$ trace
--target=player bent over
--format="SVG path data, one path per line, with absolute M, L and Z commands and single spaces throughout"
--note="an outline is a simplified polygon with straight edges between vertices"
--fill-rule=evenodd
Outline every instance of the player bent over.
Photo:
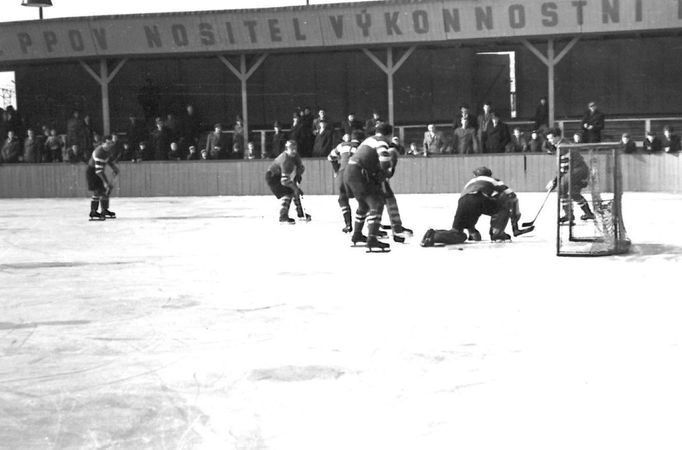
M 88 162 L 88 166 L 86 170 L 86 178 L 89 190 L 93 192 L 91 200 L 90 220 L 103 220 L 107 218 L 116 218 L 115 213 L 109 210 L 109 196 L 113 187 L 106 175 L 105 171 L 105 167 L 108 163 L 116 177 L 119 173 L 119 169 L 112 159 L 112 151 L 114 144 L 110 135 L 104 136 L 104 142 L 95 148 Z M 98 206 L 102 208 L 98 213 Z
M 345 135 L 343 141 L 335 148 L 331 152 L 328 156 L 328 159 L 331 163 L 334 171 L 335 183 L 339 192 L 338 203 L 340 207 L 344 221 L 345 226 L 342 230 L 345 234 L 353 231 L 351 216 L 351 211 L 348 194 L 343 179 L 343 174 L 350 158 L 355 152 L 360 143 L 364 138 L 364 134 L 358 130 L 354 130 L 351 135 Z
M 393 131 L 392 125 L 385 123 L 381 123 L 376 127 L 375 135 L 364 140 L 359 146 L 356 152 L 351 156 L 343 175 L 349 197 L 355 198 L 358 203 L 353 234 L 351 240 L 354 245 L 359 242 L 365 242 L 369 251 L 376 249 L 383 251 L 389 250 L 390 245 L 379 241 L 380 225 L 385 200 L 382 185 L 386 178 L 391 159 L 388 149 L 388 143 Z M 368 236 L 363 235 L 362 230 L 366 220 L 368 227 Z
M 580 206 L 584 213 L 581 217 L 581 220 L 590 220 L 596 218 L 591 210 L 587 201 L 581 193 L 582 189 L 588 186 L 588 182 L 590 174 L 589 168 L 578 150 L 572 149 L 571 150 L 562 148 L 560 158 L 560 175 L 558 181 L 556 177 L 547 184 L 546 190 L 554 190 L 560 182 L 560 189 L 559 193 L 564 214 L 559 220 L 561 224 L 573 219 L 573 213 L 572 202 L 574 201 Z M 564 142 L 561 137 L 561 131 L 558 129 L 550 129 L 547 134 L 547 142 L 555 152 L 558 145 Z M 569 178 L 570 180 L 570 191 L 569 188 Z M 570 174 L 568 173 L 570 165 Z
M 390 228 L 392 231 L 394 241 L 401 243 L 405 242 L 405 237 L 414 235 L 412 230 L 403 226 L 396 198 L 388 181 L 395 173 L 399 155 L 397 148 L 399 144 L 399 138 L 394 136 L 389 145 L 390 165 L 386 172 L 388 177 L 382 184 L 382 189 L 384 193 L 385 203 L 391 225 Z
M 511 218 L 514 237 L 533 231 L 534 227 L 519 229 L 518 225 L 521 215 L 516 194 L 500 180 L 493 178 L 491 170 L 486 167 L 481 167 L 474 170 L 475 177 L 466 184 L 460 197 L 451 230 L 439 230 L 429 229 L 422 238 L 421 246 L 428 247 L 438 244 L 452 245 L 464 242 L 467 238 L 464 229 L 468 232 L 468 239 L 474 241 L 481 241 L 481 235 L 475 227 L 478 220 L 482 214 L 491 216 L 490 241 L 503 241 L 512 239 L 504 230 Z
M 281 200 L 281 204 L 279 220 L 280 223 L 295 224 L 295 220 L 289 217 L 289 211 L 292 200 L 294 201 L 299 219 L 309 221 L 312 217 L 304 212 L 300 198 L 302 194 L 299 185 L 302 180 L 302 175 L 305 169 L 301 159 L 297 151 L 297 146 L 296 141 L 290 140 L 285 143 L 285 151 L 275 158 L 272 164 L 266 173 L 265 178 L 266 182 L 275 196 Z

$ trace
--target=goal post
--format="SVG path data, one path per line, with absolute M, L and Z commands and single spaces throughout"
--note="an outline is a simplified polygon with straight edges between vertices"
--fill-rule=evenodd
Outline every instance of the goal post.
M 561 144 L 557 146 L 556 161 L 558 195 L 557 208 L 557 231 L 556 252 L 557 256 L 601 256 L 621 254 L 628 252 L 630 244 L 623 221 L 622 212 L 622 178 L 620 160 L 622 147 L 620 143 L 600 143 L 598 144 Z

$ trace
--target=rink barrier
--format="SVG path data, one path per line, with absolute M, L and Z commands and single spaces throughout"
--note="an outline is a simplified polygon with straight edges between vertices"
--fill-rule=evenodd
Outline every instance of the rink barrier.
M 121 172 L 113 195 L 125 197 L 247 195 L 270 195 L 263 176 L 272 161 L 226 161 L 201 161 L 120 163 Z M 442 193 L 459 192 L 476 167 L 486 166 L 492 169 L 495 176 L 503 180 L 519 192 L 540 192 L 554 175 L 555 160 L 551 154 L 492 154 L 488 155 L 460 156 L 404 157 L 400 159 L 396 175 L 391 183 L 396 193 Z M 0 198 L 54 198 L 85 197 L 89 196 L 85 179 L 85 164 L 49 163 L 45 164 L 0 164 Z M 682 193 L 682 164 L 678 155 L 664 154 L 650 155 L 623 155 L 622 162 L 624 191 Z M 331 166 L 327 159 L 304 159 L 305 169 L 303 188 L 307 194 L 332 194 L 336 192 Z

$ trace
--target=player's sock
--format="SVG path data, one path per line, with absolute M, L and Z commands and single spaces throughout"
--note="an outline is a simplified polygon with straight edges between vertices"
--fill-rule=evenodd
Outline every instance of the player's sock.
M 350 207 L 346 206 L 342 206 L 341 209 L 345 225 L 345 226 L 342 232 L 347 233 L 352 231 L 352 219 L 351 214 Z

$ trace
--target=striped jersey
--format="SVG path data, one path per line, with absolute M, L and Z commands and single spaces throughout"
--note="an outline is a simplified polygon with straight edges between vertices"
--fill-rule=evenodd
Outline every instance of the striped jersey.
M 343 170 L 347 165 L 350 158 L 355 152 L 359 144 L 358 140 L 354 140 L 349 142 L 343 142 L 338 145 L 332 150 L 328 156 L 328 160 L 334 162 L 334 161 L 338 162 L 339 166 L 339 170 Z
M 100 173 L 104 171 L 105 166 L 109 161 L 111 157 L 111 152 L 102 145 L 98 145 L 94 150 L 88 162 L 88 166 L 94 168 L 96 173 Z
M 388 145 L 385 141 L 373 137 L 364 140 L 359 146 L 357 151 L 350 157 L 349 164 L 357 164 L 368 172 L 372 176 L 378 175 L 382 178 L 385 178 L 389 171 L 391 166 L 391 156 Z
M 501 181 L 491 177 L 485 176 L 478 176 L 468 181 L 464 187 L 461 195 L 474 194 L 479 193 L 491 198 L 508 189 L 508 187 Z

